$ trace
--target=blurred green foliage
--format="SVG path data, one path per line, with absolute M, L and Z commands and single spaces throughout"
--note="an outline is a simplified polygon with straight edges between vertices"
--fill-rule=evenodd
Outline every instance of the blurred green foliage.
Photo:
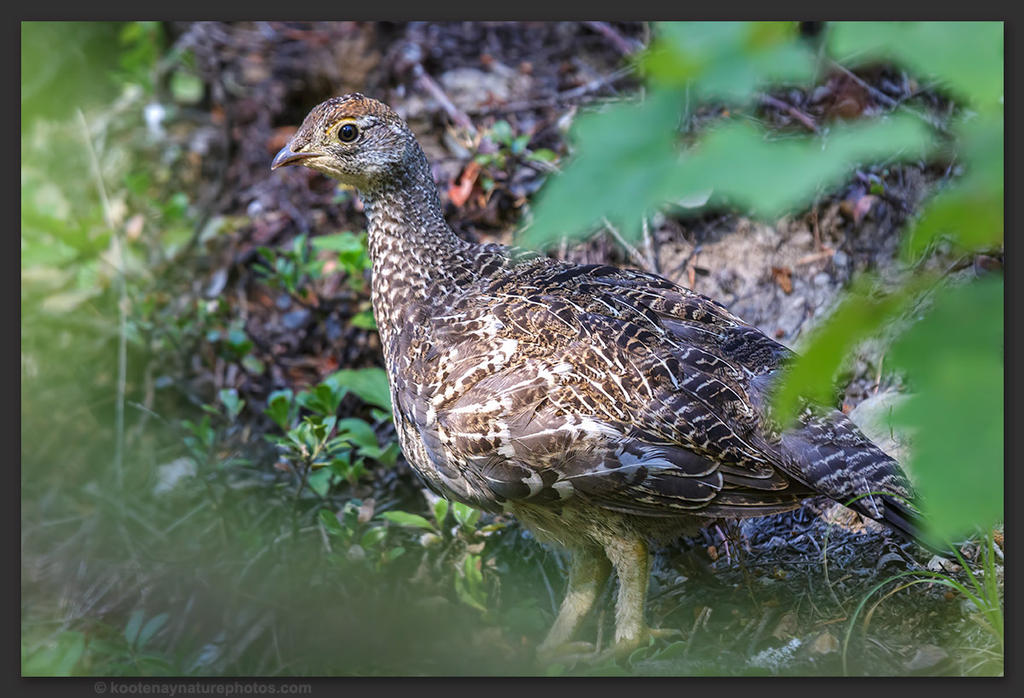
M 914 161 L 930 156 L 961 164 L 965 171 L 931 199 L 908 228 L 902 252 L 907 269 L 900 287 L 885 289 L 869 278 L 860 279 L 826 322 L 812 332 L 801 357 L 790 367 L 775 396 L 776 417 L 786 424 L 807 399 L 828 401 L 836 374 L 853 348 L 928 298 L 922 321 L 909 327 L 895 348 L 895 366 L 904 371 L 915 397 L 897 415 L 898 424 L 916 434 L 911 467 L 923 498 L 931 537 L 940 540 L 990 526 L 1002 517 L 1002 279 L 960 283 L 932 292 L 947 280 L 930 276 L 919 262 L 942 240 L 949 240 L 962 255 L 1001 247 L 1003 234 L 1003 112 L 1002 24 L 993 22 L 829 23 L 820 56 L 798 35 L 796 23 L 659 23 L 653 45 L 636 61 L 651 86 L 644 101 L 634 104 L 617 104 L 579 117 L 571 130 L 576 150 L 571 162 L 539 193 L 532 220 L 519 240 L 529 246 L 551 245 L 564 236 L 585 234 L 604 220 L 635 236 L 645 215 L 682 200 L 706 200 L 708 206 L 731 206 L 753 215 L 772 217 L 795 211 L 836 186 L 860 163 Z M 949 90 L 958 106 L 939 133 L 924 115 L 905 105 L 876 118 L 826 125 L 813 135 L 774 134 L 745 118 L 744 108 L 770 86 L 812 87 L 826 59 L 850 68 L 892 60 L 935 90 Z M 733 110 L 704 128 L 695 129 L 693 116 L 699 104 Z
M 966 21 L 962 22 L 836 22 L 831 25 L 828 40 L 829 52 L 842 64 L 854 66 L 881 59 L 889 60 L 906 67 L 921 79 L 937 80 L 940 86 L 947 87 L 961 100 L 973 108 L 988 112 L 1002 111 L 1004 70 L 1003 63 L 1003 24 L 999 22 Z
M 22 22 L 20 27 L 22 52 L 21 69 L 21 102 L 23 115 L 58 117 L 66 115 L 69 105 L 87 106 L 106 103 L 116 97 L 120 85 L 112 76 L 119 70 L 123 56 L 119 37 L 124 29 L 123 24 L 108 22 Z
M 786 82 L 806 82 L 814 77 L 814 54 L 810 46 L 795 41 L 797 26 L 795 22 L 666 22 L 659 24 L 656 38 L 649 50 L 640 57 L 639 66 L 655 85 L 689 90 L 694 100 L 724 99 L 734 103 L 744 103 L 754 98 L 755 90 L 765 85 Z
M 188 383 L 212 375 L 218 365 L 261 377 L 267 370 L 232 298 L 193 285 L 194 263 L 185 253 L 238 221 L 217 218 L 199 230 L 197 178 L 186 179 L 188 150 L 167 137 L 180 113 L 175 105 L 191 104 L 206 90 L 191 71 L 189 58 L 166 48 L 162 23 L 27 23 L 22 25 L 21 311 L 21 483 L 24 563 L 22 581 L 22 672 L 27 675 L 179 675 L 297 673 L 425 673 L 440 654 L 418 665 L 430 652 L 401 649 L 436 642 L 449 646 L 446 667 L 465 667 L 458 639 L 491 601 L 497 562 L 477 513 L 464 524 L 445 511 L 431 532 L 438 540 L 380 515 L 423 506 L 419 492 L 393 474 L 399 451 L 390 422 L 390 392 L 382 368 L 343 369 L 305 390 L 278 390 L 265 400 L 235 388 Z M 293 240 L 283 249 L 262 250 L 264 281 L 303 300 L 332 264 L 357 299 L 366 295 L 366 233 L 341 233 Z M 437 609 L 414 607 L 413 593 L 436 594 L 449 622 L 439 629 Z M 147 126 L 146 107 L 155 103 L 164 106 L 164 136 Z M 119 384 L 117 347 L 123 331 L 128 347 L 125 384 Z M 123 484 L 114 477 L 113 454 L 118 443 L 124 444 Z M 350 322 L 373 329 L 368 302 Z M 389 481 L 385 497 L 375 502 L 376 478 Z M 125 408 L 125 429 L 114 427 L 118 404 Z M 407 582 L 422 567 L 431 571 L 414 587 Z M 123 328 L 117 320 L 121 303 L 127 314 Z M 308 632 L 326 622 L 331 632 Z
M 1004 363 L 1003 344 L 1003 280 L 988 277 L 966 285 L 940 288 L 931 307 L 892 347 L 892 362 L 906 371 L 912 382 L 909 400 L 895 411 L 894 421 L 913 429 L 915 446 L 911 451 L 909 471 L 922 475 L 916 479 L 933 534 L 940 539 L 955 538 L 976 527 L 989 528 L 1002 518 L 1003 488 Z

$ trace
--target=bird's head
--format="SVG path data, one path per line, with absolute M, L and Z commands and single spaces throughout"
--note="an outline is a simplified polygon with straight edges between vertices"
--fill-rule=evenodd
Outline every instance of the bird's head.
M 417 170 L 424 158 L 414 136 L 401 118 L 385 104 L 357 93 L 353 93 L 325 101 L 313 108 L 286 146 L 279 151 L 272 162 L 271 169 L 292 165 L 303 165 L 366 192 L 395 181 Z

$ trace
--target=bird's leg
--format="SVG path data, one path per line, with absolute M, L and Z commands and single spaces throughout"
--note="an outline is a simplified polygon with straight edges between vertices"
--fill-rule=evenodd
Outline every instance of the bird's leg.
M 585 547 L 572 550 L 568 587 L 557 617 L 545 640 L 537 647 L 538 658 L 546 659 L 567 649 L 572 649 L 569 643 L 587 612 L 590 610 L 609 575 L 611 567 L 608 559 L 600 548 Z
M 650 629 L 644 618 L 646 600 L 649 583 L 650 562 L 648 548 L 645 542 L 641 540 L 614 539 L 606 544 L 605 551 L 616 571 L 619 581 L 619 587 L 616 608 L 615 644 L 598 659 L 603 659 L 607 656 L 621 657 L 648 643 L 651 637 L 663 637 L 678 634 L 675 630 Z
M 613 540 L 606 545 L 606 553 L 614 566 L 619 580 L 619 586 L 616 609 L 615 645 L 619 646 L 625 643 L 635 647 L 648 641 L 647 626 L 644 620 L 644 610 L 649 580 L 649 556 L 646 544 L 639 540 Z

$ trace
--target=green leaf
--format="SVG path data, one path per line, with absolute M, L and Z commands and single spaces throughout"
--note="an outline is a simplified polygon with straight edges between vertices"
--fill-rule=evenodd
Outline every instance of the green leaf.
M 318 518 L 326 530 L 333 535 L 342 535 L 344 531 L 335 513 L 325 509 L 321 509 L 318 514 Z
M 577 152 L 572 161 L 562 172 L 549 178 L 533 206 L 534 220 L 520 238 L 520 244 L 531 248 L 553 243 L 562 235 L 582 235 L 606 217 L 629 232 L 639 226 L 640 216 L 668 198 L 665 182 L 678 161 L 675 136 L 684 96 L 679 92 L 659 91 L 652 93 L 644 104 L 616 104 L 600 112 L 580 116 L 573 127 L 572 136 Z
M 1003 283 L 1000 277 L 940 290 L 925 317 L 905 333 L 890 350 L 893 363 L 906 369 L 912 389 L 908 400 L 894 411 L 894 421 L 907 427 L 913 435 L 909 467 L 920 494 L 930 530 L 936 541 L 955 539 L 977 527 L 987 528 L 1002 518 L 1004 452 Z
M 664 191 L 698 191 L 701 187 L 714 189 L 712 200 L 723 199 L 744 205 L 754 212 L 769 217 L 774 217 L 809 201 L 819 192 L 837 184 L 859 163 L 895 159 L 907 160 L 920 158 L 932 144 L 930 134 L 923 124 L 908 115 L 870 122 L 836 127 L 823 138 L 805 137 L 768 140 L 763 132 L 748 123 L 734 123 L 716 128 L 707 133 L 670 174 Z
M 367 249 L 367 237 L 365 233 L 357 234 L 348 231 L 339 233 L 312 238 L 313 249 L 333 251 L 337 253 L 339 263 L 345 271 L 351 275 L 361 275 L 363 270 L 370 268 L 370 261 Z
M 390 392 L 386 373 L 383 368 L 373 367 L 358 369 L 344 369 L 336 372 L 323 381 L 335 387 L 347 389 L 359 396 L 363 401 L 390 411 L 391 407 Z
M 351 478 L 353 474 L 350 454 L 346 452 L 332 456 L 327 465 L 336 475 L 347 480 Z
M 163 626 L 169 618 L 168 613 L 162 613 L 155 616 L 145 623 L 141 629 L 138 636 L 137 649 L 142 650 L 148 642 Z
M 828 319 L 811 333 L 808 344 L 801 354 L 786 369 L 772 399 L 773 417 L 781 424 L 787 424 L 798 412 L 803 400 L 826 404 L 830 402 L 833 380 L 844 359 L 859 342 L 877 331 L 900 311 L 913 289 L 909 288 L 887 295 L 872 294 L 871 278 L 862 276 L 854 284 Z
M 335 475 L 330 468 L 321 468 L 308 475 L 307 482 L 311 489 L 317 494 L 322 497 L 326 496 L 330 488 L 332 479 Z
M 300 392 L 296 398 L 298 404 L 322 416 L 331 416 L 336 414 L 345 391 L 341 389 L 336 385 L 325 380 L 310 390 Z
M 963 247 L 970 250 L 981 249 L 1000 244 L 1004 237 L 1003 118 L 1001 114 L 997 116 L 977 118 L 958 127 L 967 174 L 929 202 L 917 223 L 906 233 L 904 251 L 910 259 L 916 258 L 938 236 L 948 234 Z
M 438 527 L 443 527 L 446 518 L 449 510 L 449 503 L 447 499 L 439 498 L 436 501 L 433 507 L 433 514 Z
M 56 640 L 37 650 L 24 659 L 22 665 L 22 674 L 26 676 L 71 676 L 85 649 L 85 637 L 83 633 L 76 631 L 65 631 L 57 636 Z
M 359 236 L 352 232 L 344 231 L 339 233 L 324 235 L 315 237 L 310 241 L 315 250 L 326 250 L 338 252 L 357 252 L 361 250 L 365 247 Z
M 606 216 L 627 236 L 637 232 L 642 215 L 669 201 L 694 198 L 712 189 L 715 201 L 742 205 L 760 215 L 775 217 L 811 200 L 817 193 L 840 182 L 856 164 L 869 161 L 919 159 L 933 144 L 926 126 L 909 115 L 837 127 L 823 137 L 792 137 L 770 141 L 764 132 L 749 123 L 726 123 L 703 134 L 695 145 L 682 154 L 676 146 L 675 130 L 679 117 L 680 93 L 653 94 L 643 105 L 618 105 L 600 114 L 580 118 L 576 135 L 579 154 L 561 173 L 550 178 L 538 198 L 532 223 L 519 240 L 524 246 L 542 246 L 555 242 L 562 235 L 582 233 Z
M 375 455 L 380 451 L 376 435 L 371 426 L 363 420 L 356 418 L 345 418 L 337 422 L 338 438 L 358 446 L 362 450 Z
M 350 322 L 352 326 L 364 329 L 373 330 L 378 329 L 372 310 L 367 309 L 356 314 L 351 317 Z
M 262 361 L 261 361 L 251 354 L 248 354 L 242 358 L 241 363 L 244 369 L 253 375 L 262 375 L 265 371 L 265 366 Z
M 489 133 L 491 139 L 496 143 L 508 146 L 513 138 L 511 126 L 506 120 L 499 120 L 490 128 Z
M 808 82 L 814 76 L 814 55 L 807 44 L 799 41 L 796 22 L 663 22 L 656 25 L 656 39 L 650 50 L 640 57 L 641 66 L 655 84 L 673 87 L 691 86 L 697 99 L 724 99 L 742 103 L 750 100 L 758 87 L 771 82 Z
M 1003 240 L 1004 226 L 1003 212 L 1004 200 L 1002 191 L 997 192 L 987 188 L 975 186 L 966 181 L 960 185 L 939 194 L 927 207 L 919 220 L 907 234 L 906 250 L 911 258 L 915 258 L 928 248 L 929 243 L 943 235 L 949 235 L 963 247 L 969 250 L 985 249 L 999 244 Z
M 380 514 L 378 517 L 400 526 L 425 529 L 428 530 L 435 530 L 433 524 L 422 516 L 404 511 L 388 511 Z
M 218 394 L 220 401 L 224 406 L 232 420 L 236 419 L 245 405 L 245 400 L 240 398 L 236 389 L 231 388 L 229 389 L 221 389 Z
M 365 549 L 369 549 L 380 543 L 387 536 L 387 529 L 383 526 L 379 526 L 369 529 L 365 532 L 360 541 L 360 545 Z
M 123 633 L 124 638 L 129 645 L 134 646 L 136 641 L 144 619 L 144 611 L 140 609 L 136 609 L 130 616 Z
M 480 511 L 468 505 L 455 501 L 452 505 L 452 512 L 457 522 L 465 528 L 471 529 L 480 518 Z
M 267 407 L 263 412 L 268 416 L 283 430 L 287 430 L 290 423 L 290 415 L 293 398 L 293 392 L 289 389 L 273 391 L 268 397 Z
M 392 441 L 377 454 L 374 458 L 382 465 L 389 467 L 393 467 L 395 464 L 400 453 L 400 448 L 397 441 Z
M 482 574 L 480 570 L 481 558 L 477 555 L 467 555 L 460 570 L 461 574 L 455 577 L 456 592 L 461 601 L 472 607 L 481 611 L 486 611 L 486 592 L 483 587 Z
M 224 339 L 226 344 L 231 351 L 239 358 L 243 357 L 251 351 L 254 345 L 242 327 L 237 326 L 231 328 Z
M 923 77 L 933 77 L 945 83 L 962 98 L 967 98 L 975 107 L 1001 109 L 1004 75 L 1003 24 L 999 22 L 958 22 L 832 22 L 828 39 L 830 52 L 840 63 L 851 66 L 873 62 L 881 58 L 899 62 Z
M 531 160 L 552 163 L 558 159 L 558 154 L 548 148 L 541 148 L 534 151 L 529 151 L 526 156 L 527 160 Z

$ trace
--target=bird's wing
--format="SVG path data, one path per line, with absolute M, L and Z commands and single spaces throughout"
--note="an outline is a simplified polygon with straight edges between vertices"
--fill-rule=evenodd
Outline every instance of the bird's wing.
M 544 274 L 533 274 L 512 284 L 507 279 L 456 304 L 449 315 L 435 319 L 431 334 L 444 350 L 425 354 L 419 368 L 423 385 L 431 385 L 420 423 L 434 463 L 458 474 L 477 495 L 502 499 L 560 500 L 580 493 L 608 508 L 651 516 L 742 511 L 757 513 L 791 506 L 809 490 L 778 469 L 756 441 L 761 418 L 748 393 L 750 380 L 779 349 L 759 345 L 749 354 L 721 352 L 720 346 L 751 330 L 720 307 L 656 277 L 605 267 L 555 267 Z

